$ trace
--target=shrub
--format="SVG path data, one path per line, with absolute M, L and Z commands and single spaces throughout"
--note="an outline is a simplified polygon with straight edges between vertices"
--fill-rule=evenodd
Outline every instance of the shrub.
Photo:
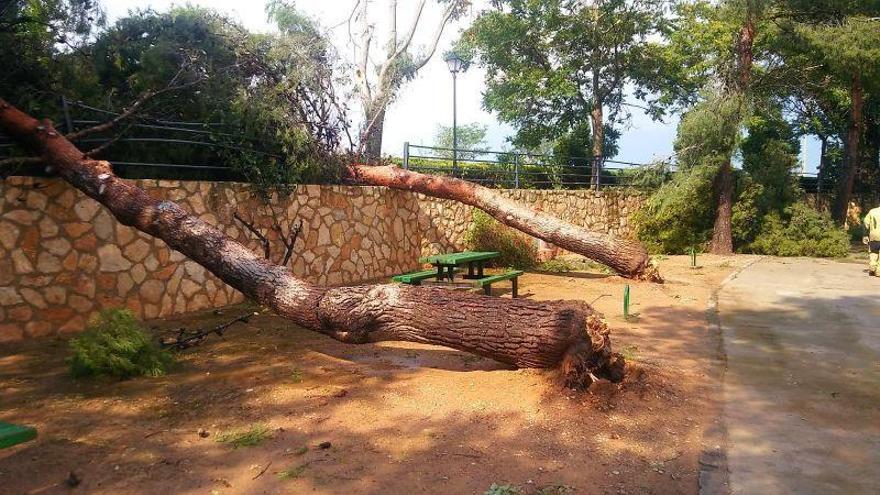
M 466 239 L 469 249 L 476 251 L 497 251 L 501 253 L 500 257 L 493 260 L 496 266 L 509 267 L 520 269 L 531 269 L 537 264 L 537 248 L 532 238 L 511 229 L 501 224 L 482 211 L 475 209 L 473 215 L 473 220 Z
M 102 311 L 91 320 L 88 327 L 84 333 L 69 342 L 73 355 L 69 360 L 71 372 L 75 377 L 84 377 L 98 375 L 108 375 L 124 379 L 136 376 L 159 376 L 165 374 L 173 364 L 173 358 L 168 352 L 161 349 L 153 341 L 133 314 L 129 310 L 112 309 Z
M 516 486 L 507 484 L 505 485 L 500 485 L 493 483 L 485 493 L 484 491 L 484 495 L 517 495 L 522 493 L 520 489 Z
M 762 228 L 756 239 L 750 246 L 750 251 L 757 254 L 785 256 L 842 257 L 847 255 L 849 250 L 849 236 L 846 231 L 836 226 L 826 213 L 820 213 L 803 202 L 798 202 L 785 209 L 784 214 L 771 213 L 764 217 Z
M 611 269 L 605 265 L 587 259 L 579 260 L 561 257 L 557 257 L 546 261 L 537 266 L 537 271 L 548 273 L 565 273 L 569 272 L 595 270 L 604 273 L 612 273 Z

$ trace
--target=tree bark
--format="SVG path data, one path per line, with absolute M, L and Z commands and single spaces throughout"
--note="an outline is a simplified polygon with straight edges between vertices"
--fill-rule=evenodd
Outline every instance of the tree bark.
M 601 180 L 602 169 L 604 154 L 604 118 L 601 100 L 597 100 L 591 111 L 592 157 L 592 171 L 591 186 L 598 190 Z
M 729 160 L 719 168 L 715 181 L 717 198 L 716 213 L 712 238 L 710 242 L 709 249 L 712 254 L 723 255 L 733 254 L 732 226 L 733 191 L 734 187 L 732 166 Z M 756 6 L 749 0 L 746 3 L 746 17 L 736 40 L 737 70 L 732 88 L 733 92 L 744 97 L 749 93 L 754 55 L 753 48 L 756 31 L 755 17 L 756 13 Z
M 480 209 L 506 225 L 575 253 L 582 255 L 606 265 L 625 277 L 662 282 L 659 272 L 651 262 L 646 250 L 638 241 L 618 238 L 610 235 L 591 232 L 547 214 L 536 211 L 513 200 L 504 197 L 496 191 L 461 179 L 421 174 L 391 166 L 377 166 L 349 165 L 349 174 L 360 183 L 417 192 L 434 197 L 454 200 Z
M 850 90 L 851 105 L 850 110 L 850 119 L 846 141 L 847 152 L 842 173 L 839 179 L 832 215 L 837 222 L 842 224 L 846 221 L 849 205 L 858 165 L 861 158 L 860 143 L 864 129 L 864 90 L 860 75 L 856 72 L 852 78 Z
M 385 115 L 386 109 L 383 108 L 371 114 L 370 118 L 366 119 L 367 125 L 361 138 L 364 145 L 363 153 L 365 160 L 369 163 L 379 163 L 381 159 Z
M 720 255 L 729 255 L 733 253 L 732 230 L 731 224 L 733 200 L 733 176 L 731 164 L 727 162 L 720 168 L 716 178 L 716 189 L 718 197 L 715 223 L 713 230 L 713 236 L 710 243 L 710 253 Z
M 608 329 L 599 315 L 584 303 L 557 301 L 541 302 L 524 299 L 506 299 L 454 292 L 438 288 L 420 288 L 396 285 L 375 285 L 329 288 L 314 285 L 295 277 L 288 268 L 272 264 L 228 237 L 220 230 L 190 215 L 174 202 L 152 198 L 143 190 L 115 176 L 109 162 L 91 159 L 55 130 L 49 121 L 39 122 L 0 99 L 0 129 L 38 155 L 67 182 L 105 206 L 118 221 L 161 239 L 244 294 L 303 327 L 349 343 L 394 339 L 443 345 L 522 367 L 557 368 L 564 383 L 572 388 L 588 385 L 594 376 L 621 379 L 623 360 L 612 352 Z

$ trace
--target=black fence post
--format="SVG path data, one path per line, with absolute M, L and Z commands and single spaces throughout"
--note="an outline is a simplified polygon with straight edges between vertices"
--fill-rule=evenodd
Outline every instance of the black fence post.
M 65 134 L 72 133 L 74 131 L 70 114 L 68 103 L 66 98 L 63 94 L 61 97 L 61 105 L 63 114 L 65 130 Z
M 409 169 L 409 161 L 410 147 L 410 143 L 408 142 L 404 142 L 403 159 L 403 168 L 405 169 Z
M 520 186 L 520 154 L 514 154 L 514 188 L 519 190 Z

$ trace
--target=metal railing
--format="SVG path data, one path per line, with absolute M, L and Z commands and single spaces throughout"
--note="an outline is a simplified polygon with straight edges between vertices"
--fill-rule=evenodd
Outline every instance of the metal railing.
M 650 190 L 662 181 L 640 179 L 639 173 L 651 165 L 608 159 L 595 159 L 591 157 L 567 157 L 507 151 L 474 150 L 415 145 L 405 142 L 400 165 L 404 168 L 419 172 L 454 176 L 491 187 L 509 188 L 564 189 L 578 189 L 591 188 L 597 190 L 609 187 L 626 187 Z M 803 191 L 819 195 L 829 193 L 828 179 L 817 173 L 794 173 Z M 669 163 L 666 168 L 668 180 L 676 167 Z M 453 153 L 457 155 L 457 161 L 452 161 Z M 597 162 L 600 167 L 592 167 Z
M 282 158 L 264 149 L 263 142 L 240 135 L 227 124 L 214 122 L 186 122 L 138 116 L 113 131 L 78 140 L 88 148 L 111 144 L 101 155 L 113 165 L 115 173 L 124 178 L 139 178 L 238 181 L 246 179 L 234 167 L 224 164 L 223 153 L 239 151 L 268 158 Z M 58 129 L 66 134 L 102 123 L 119 115 L 119 112 L 99 108 L 61 96 L 61 118 L 54 120 L 60 124 Z M 15 175 L 42 177 L 48 175 L 42 165 L 19 165 L 11 172 Z M 0 158 L 16 153 L 17 145 L 6 136 L 0 135 Z M 10 170 L 0 172 L 8 176 Z
M 568 156 L 563 159 L 555 156 L 520 152 L 461 149 L 416 145 L 405 142 L 400 165 L 404 168 L 419 172 L 453 176 L 492 187 L 548 189 L 553 188 L 588 188 L 599 189 L 606 187 L 636 186 L 633 181 L 634 173 L 646 165 L 604 158 Z

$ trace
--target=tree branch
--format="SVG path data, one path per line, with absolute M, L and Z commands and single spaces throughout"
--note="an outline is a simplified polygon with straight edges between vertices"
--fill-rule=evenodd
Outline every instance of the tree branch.
M 358 65 L 358 71 L 359 73 L 357 78 L 361 92 L 362 99 L 366 102 L 372 98 L 368 77 L 369 59 L 369 54 L 372 42 L 372 34 L 373 30 L 369 23 L 368 17 L 368 0 L 363 0 L 360 14 L 360 20 L 362 25 L 361 38 L 362 55 Z
M 413 20 L 407 33 L 402 43 L 398 44 L 395 43 L 392 54 L 386 63 L 391 63 L 395 60 L 407 50 L 411 44 L 420 21 L 426 2 L 426 0 L 421 0 L 415 12 Z M 457 0 L 454 0 L 450 5 L 456 4 Z
M 73 141 L 79 140 L 87 136 L 94 134 L 108 131 L 116 127 L 122 122 L 132 117 L 141 110 L 146 103 L 153 98 L 168 92 L 175 91 L 198 84 L 205 80 L 206 76 L 202 75 L 193 81 L 178 85 L 175 84 L 185 71 L 186 66 L 182 65 L 164 88 L 156 91 L 148 90 L 144 91 L 136 101 L 127 109 L 109 121 L 75 132 L 69 133 L 65 136 L 68 140 Z
M 445 28 L 455 11 L 455 9 L 458 5 L 458 0 L 452 0 L 437 27 L 435 32 L 429 49 L 421 59 L 414 64 L 413 68 L 414 72 L 420 69 L 431 59 L 437 48 L 440 39 Z
M 271 255 L 270 242 L 266 236 L 256 229 L 252 222 L 248 222 L 239 215 L 237 211 L 233 211 L 233 218 L 239 222 L 257 238 L 263 246 L 264 258 L 269 261 Z

